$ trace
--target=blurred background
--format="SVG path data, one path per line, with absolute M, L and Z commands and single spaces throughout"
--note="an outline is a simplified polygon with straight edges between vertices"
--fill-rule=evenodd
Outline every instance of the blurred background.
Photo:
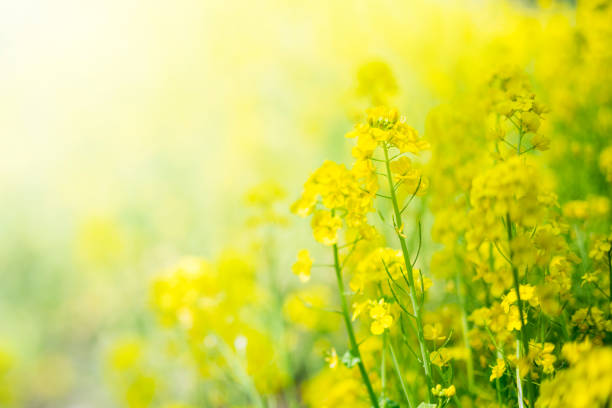
M 245 193 L 260 182 L 273 181 L 287 191 L 278 211 L 286 215 L 304 180 L 326 158 L 350 162 L 349 143 L 342 137 L 381 86 L 419 132 L 423 131 L 428 110 L 483 82 L 495 66 L 511 63 L 526 68 L 542 81 L 551 79 L 571 52 L 576 15 L 573 4 L 471 1 L 276 1 L 131 1 L 21 0 L 0 3 L 0 406 L 49 407 L 108 407 L 125 405 L 109 383 L 104 364 L 110 346 L 121 339 L 146 336 L 156 342 L 155 320 L 149 311 L 150 279 L 186 254 L 214 258 L 226 248 L 240 249 L 251 244 L 252 231 L 245 227 L 250 215 L 244 204 Z M 297 249 L 311 240 L 307 224 L 290 221 L 277 252 L 281 285 L 293 279 L 289 270 Z M 568 90 L 560 86 L 556 95 L 543 95 L 548 104 L 566 108 Z M 376 81 L 391 72 L 389 81 Z

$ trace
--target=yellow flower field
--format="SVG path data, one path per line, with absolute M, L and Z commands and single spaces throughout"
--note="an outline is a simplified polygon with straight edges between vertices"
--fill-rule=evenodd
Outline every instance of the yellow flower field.
M 612 406 L 612 0 L 402 1 L 120 1 L 92 2 L 28 0 L 2 5 L 0 16 L 0 201 L 0 407 L 141 408 L 444 408 L 585 408 Z

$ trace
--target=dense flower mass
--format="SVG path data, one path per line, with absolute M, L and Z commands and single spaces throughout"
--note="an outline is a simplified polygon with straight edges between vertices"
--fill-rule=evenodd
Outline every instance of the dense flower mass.
M 539 408 L 572 407 L 581 408 L 606 406 L 612 397 L 612 354 L 612 350 L 608 348 L 599 348 L 591 351 L 584 351 L 579 361 L 573 361 L 568 369 L 558 374 L 555 378 L 546 380 L 541 387 L 541 395 L 535 405 Z
M 216 265 L 211 264 L 204 260 L 196 258 L 191 258 L 183 260 L 166 274 L 155 281 L 152 287 L 152 304 L 163 326 L 176 327 L 184 332 L 192 353 L 198 364 L 198 371 L 206 376 L 214 376 L 214 366 L 221 364 L 233 365 L 225 354 L 231 350 L 245 354 L 246 372 L 256 378 L 254 385 L 262 393 L 270 393 L 283 386 L 286 380 L 286 374 L 278 363 L 261 365 L 262 361 L 275 361 L 278 351 L 273 348 L 272 338 L 258 327 L 250 314 L 258 307 L 257 291 L 255 287 L 253 271 L 247 260 L 236 254 L 228 254 L 222 257 Z M 231 274 L 234 279 L 225 279 L 226 274 Z
M 362 160 L 370 158 L 380 143 L 385 143 L 398 149 L 400 153 L 408 153 L 417 154 L 429 147 L 428 143 L 420 139 L 415 129 L 409 126 L 406 122 L 405 117 L 400 117 L 397 109 L 380 106 L 366 110 L 367 118 L 365 122 L 356 125 L 354 130 L 346 134 L 346 138 L 357 138 L 357 143 L 352 152 L 353 157 L 358 160 Z
M 559 187 L 565 182 L 554 175 L 559 153 L 557 146 L 568 142 L 562 130 L 566 119 L 544 105 L 535 91 L 531 74 L 515 67 L 498 69 L 469 92 L 458 93 L 450 103 L 431 112 L 424 141 L 395 108 L 380 106 L 366 110 L 365 117 L 346 137 L 354 140 L 352 170 L 328 161 L 307 180 L 302 197 L 291 207 L 295 214 L 312 217 L 311 225 L 316 242 L 332 247 L 325 266 L 333 270 L 348 341 L 343 359 L 334 359 L 332 366 L 344 365 L 348 370 L 336 384 L 361 378 L 363 398 L 372 406 L 472 406 L 567 407 L 608 406 L 610 399 L 609 365 L 582 359 L 597 353 L 603 363 L 610 349 L 612 285 L 609 184 L 601 183 L 585 197 Z M 415 197 L 427 197 L 433 217 L 432 239 L 443 245 L 432 251 L 431 263 L 421 259 L 423 240 L 422 221 L 424 206 Z M 589 164 L 601 180 L 610 181 L 611 157 L 608 146 Z M 581 373 L 591 364 L 598 379 L 591 395 Z M 373 351 L 360 345 L 372 336 L 379 340 Z M 431 148 L 432 154 L 424 166 L 421 153 Z M 347 204 L 364 199 L 359 211 Z M 325 369 L 320 378 L 329 378 Z
M 612 0 L 424 0 L 394 1 L 314 0 L 148 1 L 145 7 L 124 7 L 122 1 L 32 1 L 13 1 L 0 12 L 1 122 L 0 203 L 0 408 L 612 408 Z
M 213 265 L 197 258 L 186 260 L 153 283 L 153 306 L 162 324 L 182 331 L 202 377 L 218 382 L 216 367 L 228 367 L 241 382 L 248 399 L 263 407 L 263 398 L 281 394 L 296 406 L 337 407 L 606 407 L 611 399 L 610 344 L 612 340 L 612 235 L 610 225 L 609 147 L 592 164 L 603 182 L 586 196 L 567 196 L 554 172 L 555 157 L 547 153 L 563 142 L 563 133 L 551 132 L 565 120 L 544 106 L 532 87 L 532 78 L 524 70 L 503 68 L 444 106 L 431 112 L 423 139 L 397 109 L 384 106 L 369 108 L 362 119 L 346 136 L 353 141 L 351 166 L 327 160 L 307 178 L 301 194 L 289 209 L 301 218 L 309 218 L 313 241 L 321 245 L 299 250 L 291 269 L 302 286 L 283 299 L 275 280 L 258 281 L 249 264 L 235 257 Z M 285 194 L 274 184 L 265 184 L 247 194 L 247 202 L 264 214 L 250 228 L 285 227 L 284 216 L 272 208 Z M 300 382 L 295 364 L 309 364 L 292 359 L 290 350 L 306 345 L 319 355 L 318 370 L 306 381 Z M 270 327 L 257 319 L 274 296 L 281 296 L 274 307 L 283 308 Z M 388 78 L 372 89 L 372 100 L 389 100 L 382 93 L 394 90 Z M 148 380 L 141 378 L 139 392 L 147 399 Z M 390 74 L 376 65 L 375 73 Z M 266 281 L 271 287 L 261 290 Z
M 186 259 L 153 282 L 151 303 L 161 325 L 180 332 L 200 377 L 213 384 L 224 384 L 223 373 L 229 373 L 237 382 L 241 398 L 211 393 L 209 400 L 221 407 L 236 401 L 258 406 L 325 407 L 522 407 L 608 407 L 612 398 L 612 237 L 610 209 L 612 153 L 608 137 L 612 119 L 604 119 L 597 129 L 577 111 L 587 108 L 588 98 L 572 104 L 547 87 L 546 75 L 515 64 L 494 68 L 429 113 L 423 136 L 389 103 L 397 93 L 397 83 L 386 63 L 377 60 L 359 69 L 357 94 L 378 105 L 355 117 L 357 124 L 346 134 L 352 158 L 349 164 L 326 160 L 308 176 L 290 212 L 309 221 L 313 242 L 298 250 L 289 268 L 297 282 L 286 295 L 281 287 L 285 279 L 270 272 L 276 269 L 273 231 L 289 225 L 284 213 L 275 205 L 285 197 L 284 189 L 270 181 L 247 192 L 246 203 L 256 211 L 246 226 L 266 237 L 254 247 L 256 255 L 251 259 L 232 253 L 214 264 L 198 258 Z M 156 379 L 132 367 L 139 367 L 140 345 L 118 345 L 111 359 L 117 378 L 128 382 L 128 394 L 137 401 L 150 401 Z M 561 170 L 571 154 L 600 148 L 589 155 L 587 177 L 598 177 L 589 191 L 573 186 L 574 176 Z M 568 80 L 587 95 L 611 96 L 581 81 L 579 72 L 587 67 L 575 66 Z M 586 142 L 569 130 L 571 114 L 594 132 Z M 602 39 L 584 26 L 584 38 Z
M 315 240 L 325 245 L 334 245 L 338 239 L 338 232 L 344 222 L 348 227 L 364 231 L 367 227 L 366 214 L 372 210 L 372 201 L 377 188 L 377 183 L 373 167 L 366 162 L 356 164 L 349 170 L 344 166 L 327 160 L 307 181 L 301 198 L 293 204 L 292 211 L 303 217 L 313 214 L 311 225 Z
M 116 405 L 128 408 L 611 408 L 612 396 L 612 0 L 463 2 L 335 2 L 312 0 L 304 3 L 272 1 L 274 8 L 288 8 L 275 27 L 268 16 L 248 14 L 247 34 L 263 41 L 244 44 L 230 58 L 211 61 L 224 69 L 254 58 L 255 65 L 220 83 L 234 92 L 252 92 L 229 112 L 211 111 L 215 131 L 246 134 L 239 144 L 211 132 L 204 152 L 194 152 L 192 161 L 213 161 L 203 172 L 183 166 L 184 150 L 176 163 L 166 163 L 164 154 L 147 160 L 182 176 L 179 187 L 160 186 L 167 208 L 144 207 L 162 215 L 159 224 L 130 207 L 112 216 L 86 219 L 74 235 L 78 271 L 120 269 L 123 275 L 91 274 L 91 279 L 114 295 L 110 310 L 123 310 L 123 302 L 134 301 L 138 313 L 96 314 L 104 299 L 85 292 L 72 301 L 79 312 L 54 311 L 64 320 L 79 319 L 72 331 L 47 342 L 57 329 L 40 332 L 27 348 L 53 349 L 80 342 L 103 353 L 102 376 Z M 56 354 L 32 362 L 0 341 L 0 407 L 81 406 L 76 399 L 58 396 L 77 377 L 73 357 Z M 7 270 L 17 265 L 36 265 L 43 244 L 20 248 Z M 274 46 L 290 57 L 270 69 Z M 146 286 L 136 267 L 157 271 Z M 299 32 L 299 48 L 284 38 L 288 32 Z M 215 189 L 201 183 L 205 173 L 214 175 Z M 20 400 L 18 389 L 31 389 L 33 396 Z M 149 186 L 144 182 L 137 194 L 149 198 Z M 216 144 L 228 146 L 216 162 Z M 116 328 L 110 339 L 102 338 L 107 326 Z M 187 209 L 188 190 L 199 191 Z M 33 275 L 25 272 L 22 282 L 6 285 L 26 285 Z M 80 306 L 92 304 L 95 313 L 80 312 Z M 41 287 L 53 289 L 55 279 L 46 279 Z M 204 122 L 198 106 L 196 130 Z M 222 19 L 231 32 L 241 28 Z M 23 239 L 9 229 L 10 241 Z M 31 322 L 22 337 L 31 338 Z M 0 313 L 7 303 L 0 295 Z M 29 381 L 15 381 L 15 372 Z M 324 17 L 310 11 L 326 9 Z M 38 302 L 45 307 L 53 295 Z
M 301 216 L 312 215 L 311 225 L 315 241 L 327 246 L 332 246 L 333 262 L 346 329 L 349 335 L 348 363 L 350 367 L 357 365 L 371 404 L 379 406 L 378 400 L 357 341 L 353 322 L 360 317 L 369 317 L 369 331 L 373 336 L 383 335 L 383 344 L 393 340 L 387 338 L 395 323 L 394 313 L 411 309 L 415 317 L 423 367 L 429 384 L 433 386 L 430 357 L 425 343 L 421 309 L 425 293 L 432 283 L 415 266 L 419 254 L 413 259 L 408 247 L 402 215 L 414 197 L 424 195 L 428 186 L 428 179 L 411 159 L 429 146 L 394 108 L 379 107 L 366 110 L 366 121 L 357 125 L 346 137 L 358 139 L 352 153 L 356 160 L 351 170 L 342 165 L 327 161 L 309 177 L 301 197 L 291 207 L 292 211 Z M 392 225 L 401 249 L 384 247 L 384 236 L 368 218 L 368 213 L 375 211 L 376 198 L 387 199 L 393 208 Z M 343 270 L 345 266 L 353 272 L 349 287 L 356 293 L 351 316 L 344 288 Z M 299 268 L 299 261 L 293 268 Z M 340 235 L 342 229 L 345 237 Z

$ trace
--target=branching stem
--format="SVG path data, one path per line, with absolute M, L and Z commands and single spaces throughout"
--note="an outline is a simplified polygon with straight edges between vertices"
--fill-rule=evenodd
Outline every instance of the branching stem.
M 387 145 L 383 147 L 387 177 L 395 219 L 396 227 L 396 234 L 400 244 L 405 264 L 408 270 L 406 274 L 409 287 L 409 293 L 417 327 L 417 338 L 419 343 L 423 368 L 426 379 L 428 391 L 429 401 L 433 401 L 433 396 L 431 390 L 433 387 L 431 364 L 428 351 L 423 332 L 423 326 L 421 312 L 421 308 L 417 300 L 417 292 L 413 276 L 412 263 L 405 238 L 404 239 L 402 228 L 401 214 L 396 194 L 393 188 L 394 184 L 391 174 L 389 155 Z

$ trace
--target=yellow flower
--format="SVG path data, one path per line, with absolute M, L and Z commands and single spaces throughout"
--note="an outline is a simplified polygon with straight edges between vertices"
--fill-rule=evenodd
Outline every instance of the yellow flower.
M 517 296 L 515 291 L 513 290 L 512 290 L 502 297 L 502 300 L 501 305 L 505 312 L 509 314 L 510 306 L 517 302 Z
M 584 408 L 608 406 L 612 396 L 612 349 L 608 347 L 601 347 L 588 352 L 574 365 L 568 369 L 559 371 L 553 379 L 543 381 L 540 388 L 540 395 L 535 405 L 536 408 L 556 408 L 575 407 Z
M 498 358 L 495 366 L 492 366 L 492 372 L 489 380 L 492 381 L 494 380 L 502 377 L 506 369 L 506 365 L 504 360 L 500 358 Z
M 315 240 L 325 245 L 329 246 L 337 243 L 337 233 L 342 225 L 342 220 L 336 216 L 332 216 L 331 211 L 316 211 L 313 217 L 311 223 Z
M 612 248 L 612 236 L 607 237 L 601 237 L 597 239 L 593 242 L 591 250 L 589 252 L 589 257 L 595 261 L 601 261 L 607 259 L 608 253 Z
M 507 321 L 506 330 L 511 331 L 516 330 L 520 331 L 522 327 L 520 319 L 520 313 L 518 307 L 513 305 L 509 308 L 509 312 L 507 317 Z
M 529 111 L 521 113 L 521 121 L 524 126 L 528 132 L 537 132 L 540 126 L 540 118 L 536 113 Z
M 453 397 L 456 393 L 456 389 L 454 385 L 451 385 L 447 388 L 442 388 L 442 385 L 438 384 L 436 386 L 431 389 L 433 395 L 437 397 L 442 398 L 444 397 L 449 398 Z
M 553 285 L 563 292 L 570 292 L 572 283 L 571 280 L 571 275 L 573 267 L 573 263 L 565 256 L 553 256 L 549 264 L 549 273 L 546 277 L 547 283 Z
M 540 304 L 536 295 L 536 289 L 534 286 L 526 284 L 527 285 L 519 285 L 519 292 L 522 302 L 527 302 L 534 307 Z M 515 290 L 511 290 L 504 296 L 503 296 L 501 305 L 506 313 L 510 312 L 511 305 L 514 305 L 517 301 L 517 296 Z
M 299 277 L 302 282 L 306 282 L 310 280 L 311 272 L 313 261 L 308 250 L 303 249 L 298 252 L 297 257 L 297 261 L 293 264 L 292 268 L 292 272 Z
M 420 176 L 420 172 L 415 169 L 412 165 L 412 161 L 407 156 L 403 156 L 393 161 L 390 165 L 394 180 L 397 181 L 413 181 L 417 180 Z
M 325 362 L 327 363 L 330 368 L 334 369 L 338 367 L 339 359 L 336 351 L 335 348 L 332 348 L 329 353 L 329 355 L 325 358 Z
M 308 194 L 304 193 L 297 201 L 292 204 L 290 210 L 295 214 L 299 216 L 304 218 L 311 214 L 316 202 L 316 196 L 313 194 Z
M 537 365 L 542 367 L 544 373 L 549 374 L 554 373 L 554 365 L 556 358 L 552 353 L 555 347 L 555 345 L 551 343 L 538 343 L 532 340 L 529 344 L 529 352 L 530 358 L 532 358 Z
M 346 137 L 353 138 L 357 137 L 357 144 L 353 149 L 352 154 L 357 159 L 363 159 L 370 158 L 373 154 L 378 145 L 384 143 L 396 148 L 402 153 L 409 153 L 416 154 L 429 148 L 429 144 L 420 139 L 415 129 L 407 125 L 404 118 L 400 117 L 397 109 L 383 106 L 379 106 L 366 110 L 367 119 L 366 123 L 362 123 L 355 126 L 354 130 L 348 133 Z
M 612 145 L 604 149 L 601 153 L 599 159 L 599 163 L 601 171 L 605 175 L 608 182 L 612 183 Z
M 491 310 L 485 307 L 481 307 L 481 308 L 474 310 L 470 316 L 469 320 L 473 321 L 475 325 L 480 326 L 488 326 L 491 321 Z
M 443 327 L 439 322 L 434 324 L 426 324 L 423 328 L 423 333 L 426 340 L 431 340 L 435 342 L 444 340 L 447 337 L 443 333 Z
M 353 321 L 369 306 L 371 301 L 370 300 L 366 300 L 362 302 L 357 302 L 353 303 L 353 309 L 354 309 L 351 320 Z
M 568 218 L 579 219 L 583 220 L 589 217 L 589 207 L 587 201 L 581 200 L 575 200 L 573 201 L 569 201 L 563 205 L 563 215 Z
M 375 250 L 367 252 L 358 263 L 350 282 L 351 289 L 356 292 L 362 292 L 367 284 L 372 283 L 377 283 L 388 278 L 387 271 L 394 280 L 402 277 L 402 271 L 406 270 L 405 265 L 401 251 L 396 250 L 389 248 L 376 248 Z
M 563 345 L 562 350 L 562 355 L 570 364 L 574 364 L 578 362 L 584 354 L 591 350 L 592 346 L 590 341 L 587 337 L 584 341 L 579 343 L 575 342 L 569 342 Z
M 544 217 L 550 204 L 550 200 L 541 201 L 540 197 L 548 197 L 547 190 L 542 187 L 541 179 L 532 161 L 523 156 L 514 156 L 506 160 L 500 161 L 492 168 L 473 178 L 470 199 L 471 208 L 468 216 L 470 221 L 469 228 L 466 233 L 466 238 L 468 242 L 468 249 L 476 249 L 485 239 L 494 242 L 505 238 L 505 229 L 499 218 L 505 218 L 508 214 L 511 220 L 516 226 L 532 228 Z M 522 238 L 512 243 L 528 256 L 529 240 Z
M 377 302 L 372 302 L 369 312 L 370 316 L 373 320 L 370 329 L 373 335 L 379 335 L 383 333 L 387 328 L 391 327 L 393 322 L 393 318 L 389 311 L 390 308 L 388 304 L 385 303 L 384 299 L 381 299 Z
M 430 359 L 431 363 L 436 365 L 440 367 L 441 368 L 448 364 L 451 359 L 451 357 L 450 353 L 448 349 L 444 347 L 430 353 Z
M 581 286 L 585 284 L 586 283 L 597 283 L 598 279 L 598 275 L 597 272 L 588 272 L 583 275 L 582 274 L 581 281 L 582 281 Z
M 550 147 L 551 140 L 548 136 L 541 134 L 537 133 L 539 134 L 536 134 L 532 137 L 531 142 L 532 146 L 537 150 L 542 151 L 548 150 Z
M 538 302 L 536 294 L 536 288 L 532 285 L 524 284 L 526 285 L 520 285 L 519 288 L 519 293 L 521 297 L 521 300 L 525 302 L 529 302 L 532 306 L 537 306 Z
M 456 389 L 454 385 L 450 385 L 450 386 L 444 389 L 443 390 L 443 395 L 448 398 L 449 398 L 453 397 L 456 393 Z

